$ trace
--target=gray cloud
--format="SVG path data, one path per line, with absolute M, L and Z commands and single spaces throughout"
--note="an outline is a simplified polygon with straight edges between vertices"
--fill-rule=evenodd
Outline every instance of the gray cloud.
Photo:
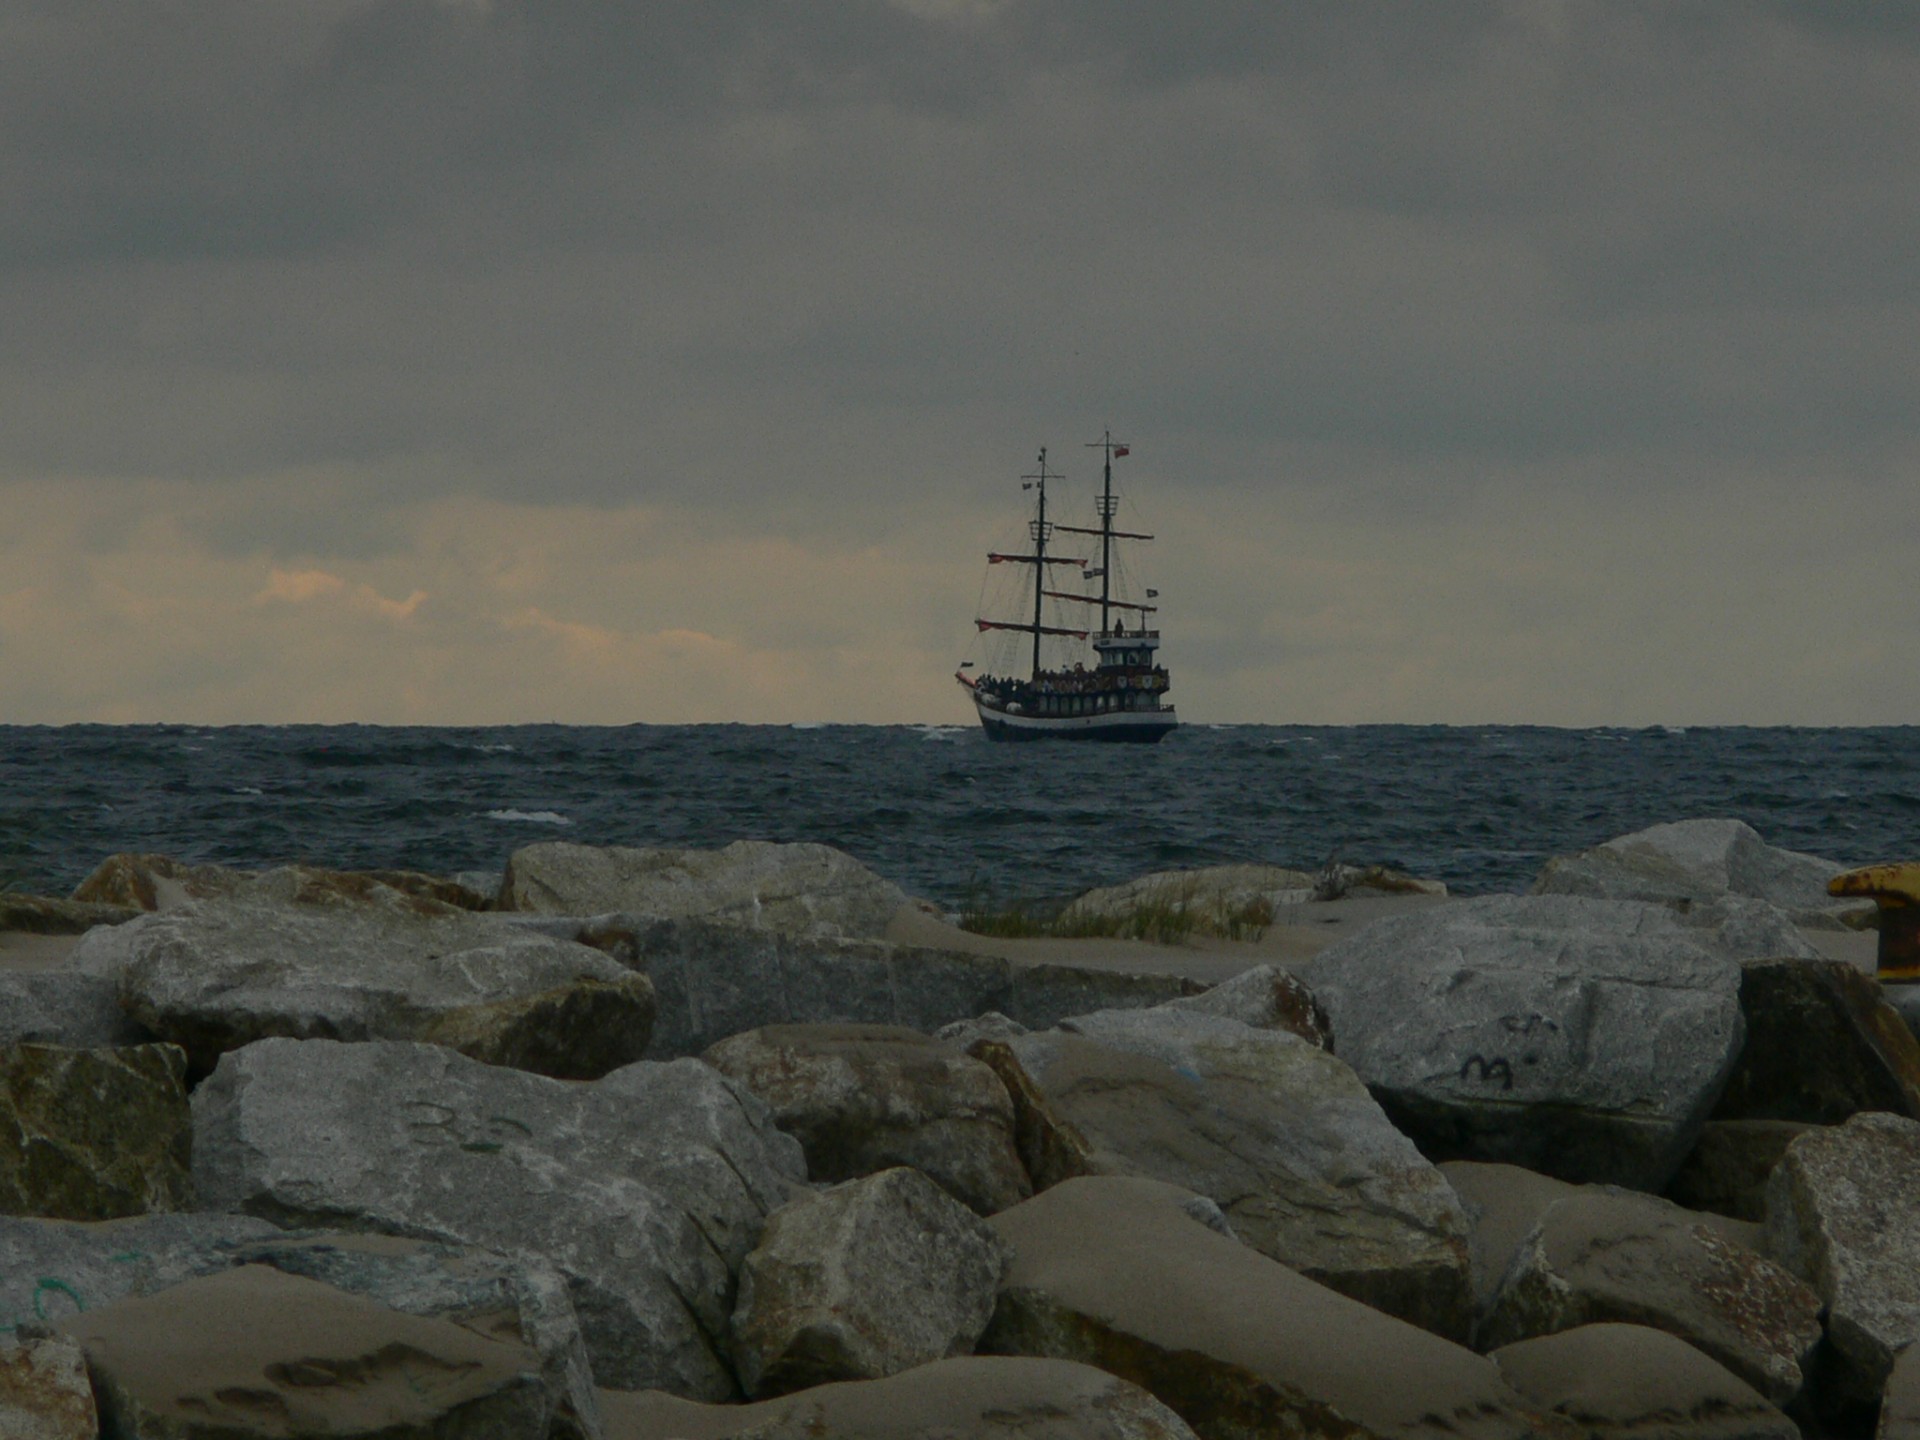
M 718 0 L 691 6 L 464 0 L 205 0 L 177 7 L 71 0 L 8 9 L 0 34 L 0 492 L 65 481 L 190 508 L 210 564 L 366 564 L 382 595 L 405 597 L 421 506 L 439 502 L 672 512 L 697 533 L 883 547 L 975 534 L 1037 443 L 1064 454 L 1111 423 L 1151 458 L 1160 509 L 1347 518 L 1356 576 L 1373 527 L 1418 524 L 1456 544 L 1461 515 L 1550 512 L 1575 536 L 1601 527 L 1621 555 L 1686 568 L 1635 528 L 1684 498 L 1744 535 L 1752 491 L 1803 497 L 1846 476 L 1856 511 L 1904 503 L 1920 390 L 1916 359 L 1920 25 L 1905 7 L 1535 0 L 1418 6 L 1358 0 L 1223 0 L 1197 14 L 1139 0 Z M 1265 579 L 1218 574 L 1190 579 L 1188 604 L 1231 617 L 1195 643 L 1222 676 Z M 1481 627 L 1552 611 L 1535 577 L 1496 579 L 1479 551 Z M 105 506 L 72 543 L 104 555 L 144 522 Z M 1358 631 L 1266 616 L 1273 633 L 1335 654 Z M 820 608 L 784 615 L 790 633 L 853 634 Z M 1368 633 L 1414 649 L 1423 633 L 1380 614 Z

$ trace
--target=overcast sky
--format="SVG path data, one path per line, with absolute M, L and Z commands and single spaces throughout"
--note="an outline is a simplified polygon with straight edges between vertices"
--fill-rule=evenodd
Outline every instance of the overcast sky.
M 1920 443 L 1920 5 L 1276 0 L 606 0 L 3 0 L 0 13 L 0 721 L 972 721 L 951 672 L 971 644 L 985 552 L 1019 532 L 1022 475 L 1044 443 L 1077 485 L 1097 474 L 1084 444 L 1109 428 L 1133 447 L 1117 473 L 1147 529 L 1175 698 L 1187 721 L 1889 724 L 1920 716 Z

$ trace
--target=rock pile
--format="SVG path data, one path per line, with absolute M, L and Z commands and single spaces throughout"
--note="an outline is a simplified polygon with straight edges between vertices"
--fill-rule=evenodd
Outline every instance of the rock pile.
M 234 871 L 115 856 L 70 901 L 11 902 L 12 924 L 71 946 L 62 962 L 1 971 L 0 1435 L 120 1440 L 346 1436 L 448 1440 L 649 1440 L 671 1436 L 1374 1437 L 1408 1440 L 1857 1436 L 1913 1424 L 1920 1265 L 1920 1048 L 1862 965 L 1837 957 L 1823 862 L 1775 851 L 1735 821 L 1667 825 L 1549 865 L 1535 895 L 1459 899 L 1385 875 L 1343 882 L 1246 867 L 1085 897 L 1085 914 L 1148 901 L 1243 917 L 1293 905 L 1391 910 L 1291 971 L 1227 924 L 1205 939 L 1208 976 L 1238 955 L 1237 977 L 1212 987 L 1089 939 L 1035 959 L 890 942 L 905 895 L 832 850 L 742 843 L 713 853 L 539 845 L 513 855 L 496 894 L 405 872 Z

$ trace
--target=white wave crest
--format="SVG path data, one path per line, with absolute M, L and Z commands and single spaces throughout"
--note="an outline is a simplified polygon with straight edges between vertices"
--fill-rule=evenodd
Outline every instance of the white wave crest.
M 523 811 L 515 809 L 501 809 L 485 812 L 484 818 L 506 822 L 569 826 L 573 823 L 565 816 L 555 811 Z

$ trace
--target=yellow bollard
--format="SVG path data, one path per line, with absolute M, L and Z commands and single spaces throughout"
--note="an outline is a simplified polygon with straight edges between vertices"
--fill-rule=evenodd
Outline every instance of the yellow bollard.
M 1839 874 L 1827 883 L 1829 893 L 1838 897 L 1871 898 L 1878 906 L 1879 932 L 1876 974 L 1881 981 L 1899 983 L 1920 981 L 1920 862 L 1904 862 L 1864 867 Z

